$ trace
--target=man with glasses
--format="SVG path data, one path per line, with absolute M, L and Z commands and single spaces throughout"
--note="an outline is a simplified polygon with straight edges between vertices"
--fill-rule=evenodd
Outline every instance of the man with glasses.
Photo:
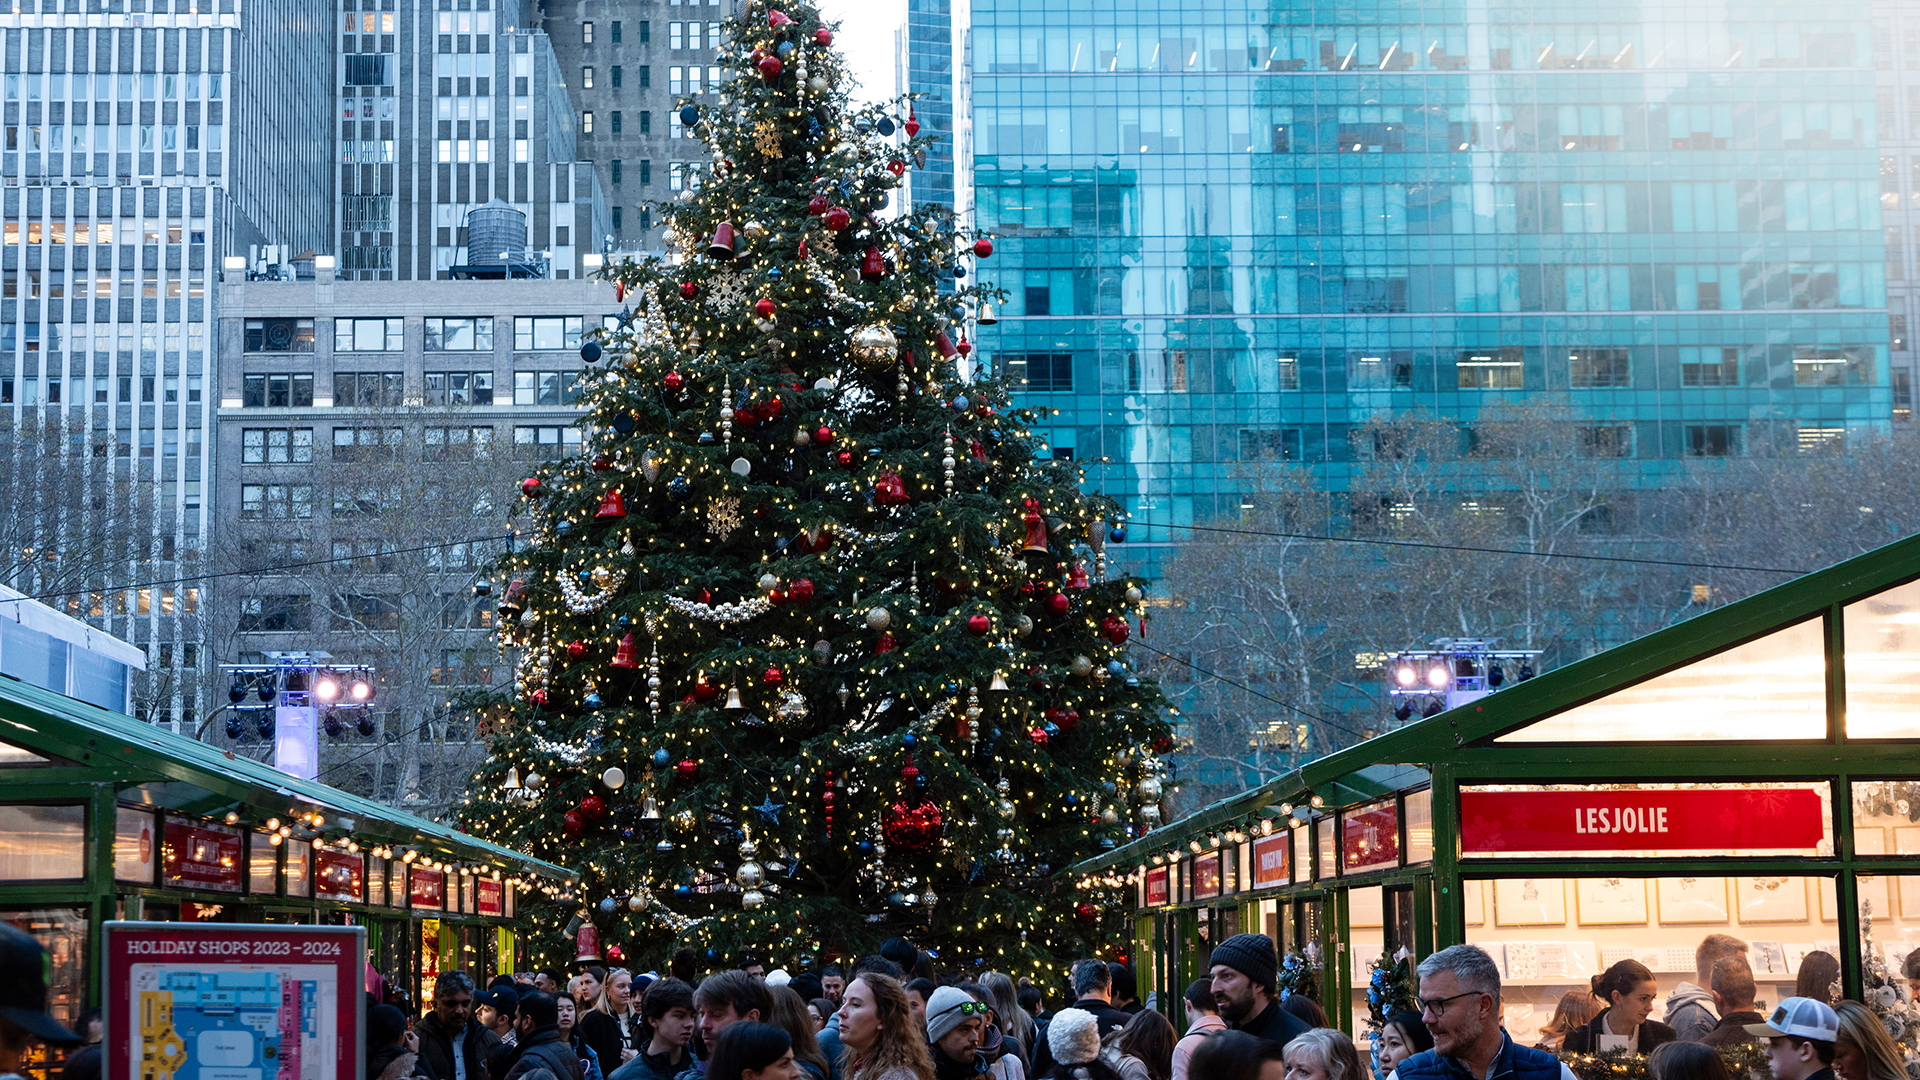
M 1229 938 L 1213 949 L 1210 958 L 1211 989 L 1220 1015 L 1232 1028 L 1284 1046 L 1295 1037 L 1309 1030 L 1307 1023 L 1281 1007 L 1276 994 L 1278 971 L 1277 951 L 1272 939 L 1262 934 L 1240 934 Z
M 1501 988 L 1498 968 L 1482 948 L 1462 943 L 1437 952 L 1418 964 L 1419 996 L 1417 1003 L 1435 1046 L 1402 1062 L 1388 1080 L 1575 1080 L 1573 1072 L 1552 1053 L 1515 1045 L 1501 1025 Z
M 987 1071 L 980 1060 L 983 1056 L 980 1046 L 982 1032 L 988 1022 L 989 1008 L 955 985 L 934 989 L 928 999 L 926 1015 L 926 1034 L 933 1050 L 936 1080 L 965 1080 Z

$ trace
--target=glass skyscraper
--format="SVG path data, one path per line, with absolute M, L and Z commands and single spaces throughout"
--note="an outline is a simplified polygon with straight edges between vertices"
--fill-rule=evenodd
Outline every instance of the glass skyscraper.
M 1186 525 L 1238 506 L 1232 463 L 1265 454 L 1310 464 L 1338 489 L 1355 455 L 1350 435 L 1372 415 L 1418 409 L 1470 423 L 1490 402 L 1540 392 L 1564 395 L 1595 424 L 1595 451 L 1637 458 L 1654 477 L 1686 456 L 1789 452 L 1890 423 L 1894 414 L 1872 7 L 1863 0 L 1810 9 L 1755 5 L 1428 2 L 1280 3 L 1205 0 L 1174 6 L 1053 0 L 973 0 L 971 19 L 972 168 L 979 225 L 999 236 L 981 276 L 1012 294 L 979 342 L 990 365 L 1024 382 L 1026 403 L 1058 410 L 1048 434 L 1055 455 L 1086 461 L 1090 485 L 1121 498 L 1135 517 L 1134 541 L 1182 541 Z

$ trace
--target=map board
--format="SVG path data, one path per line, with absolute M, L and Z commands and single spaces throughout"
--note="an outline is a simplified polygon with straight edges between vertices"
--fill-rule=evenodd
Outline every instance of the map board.
M 359 927 L 133 922 L 107 922 L 104 937 L 108 992 L 105 1004 L 105 1080 L 364 1080 L 364 998 L 358 985 L 365 958 L 365 930 Z

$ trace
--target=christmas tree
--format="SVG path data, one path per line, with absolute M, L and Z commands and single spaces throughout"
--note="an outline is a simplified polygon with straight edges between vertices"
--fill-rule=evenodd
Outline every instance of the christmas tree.
M 1039 976 L 1107 944 L 1119 927 L 1118 878 L 1083 888 L 1066 867 L 1157 823 L 1169 730 L 1157 688 L 1130 669 L 1123 645 L 1143 627 L 1141 582 L 1106 579 L 1106 544 L 1126 539 L 1114 503 L 1081 493 L 1079 468 L 1046 453 L 1032 413 L 1011 408 L 1004 387 L 980 376 L 964 331 L 999 294 L 968 273 L 993 252 L 990 237 L 960 232 L 945 207 L 888 213 L 902 177 L 927 151 L 911 106 L 850 108 L 842 64 L 816 11 L 742 0 L 719 59 L 733 71 L 714 105 L 683 104 L 680 120 L 711 149 L 712 173 L 661 211 L 673 253 L 666 261 L 622 261 L 605 274 L 627 308 L 618 328 L 583 347 L 584 450 L 522 483 L 525 545 L 502 568 L 500 639 L 518 663 L 513 696 L 488 707 L 491 755 L 462 814 L 472 830 L 582 872 L 580 890 L 520 909 L 549 957 L 568 945 L 560 926 L 591 919 L 600 939 L 660 960 L 671 943 L 709 949 L 714 959 L 750 949 L 778 964 L 860 954 L 890 935 L 906 935 L 947 961 Z

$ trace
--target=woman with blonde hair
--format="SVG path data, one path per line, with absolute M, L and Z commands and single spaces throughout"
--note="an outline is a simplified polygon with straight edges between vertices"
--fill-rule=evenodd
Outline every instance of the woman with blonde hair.
M 580 1036 L 594 1051 L 607 1074 L 639 1055 L 651 1038 L 640 1010 L 634 1006 L 631 974 L 626 969 L 617 968 L 608 972 L 591 1010 L 580 1015 L 577 1025 Z
M 1035 1025 L 1033 1018 L 1018 1002 L 1018 990 L 1011 977 L 1003 973 L 991 971 L 982 976 L 980 984 L 992 995 L 995 1019 L 1003 1034 L 1014 1040 L 1023 1059 L 1033 1038 Z
M 1901 1052 L 1874 1013 L 1864 1004 L 1850 1000 L 1841 1000 L 1834 1005 L 1840 1024 L 1831 1068 L 1843 1080 L 1906 1080 L 1908 1075 Z
M 840 1018 L 840 1039 L 844 1048 L 840 1075 L 842 1080 L 934 1080 L 934 1065 L 924 1029 L 915 1023 L 905 989 L 897 979 L 875 972 L 863 972 L 846 987 L 838 1014 Z
M 1282 1053 L 1287 1075 L 1305 1080 L 1364 1080 L 1366 1075 L 1361 1065 L 1356 1047 L 1346 1034 L 1334 1028 L 1312 1028 L 1288 1041 Z
M 1537 1049 L 1555 1052 L 1560 1050 L 1569 1031 L 1585 1026 L 1599 1013 L 1601 1005 L 1588 991 L 1570 990 L 1563 995 L 1548 1023 L 1539 1030 L 1540 1040 L 1536 1045 Z

